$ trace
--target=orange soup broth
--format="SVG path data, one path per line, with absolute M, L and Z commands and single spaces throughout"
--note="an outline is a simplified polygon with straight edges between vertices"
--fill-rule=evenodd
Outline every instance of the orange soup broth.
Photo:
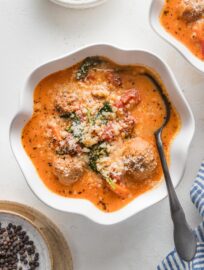
M 57 91 L 72 81 L 72 75 L 78 66 L 75 66 L 52 74 L 43 79 L 36 87 L 34 93 L 34 111 L 32 117 L 23 129 L 22 136 L 22 143 L 28 155 L 31 159 L 40 177 L 46 186 L 52 191 L 62 196 L 72 198 L 80 198 L 89 200 L 102 210 L 108 212 L 116 211 L 128 204 L 132 200 L 141 194 L 156 186 L 160 181 L 162 177 L 162 171 L 158 155 L 157 156 L 158 165 L 154 174 L 146 180 L 140 181 L 128 180 L 128 186 L 132 195 L 124 199 L 120 198 L 107 188 L 105 184 L 101 179 L 99 175 L 87 168 L 81 180 L 74 184 L 69 186 L 65 186 L 60 183 L 52 172 L 51 163 L 53 152 L 48 146 L 48 142 L 44 135 L 44 133 L 46 119 L 54 114 L 54 101 Z M 162 125 L 165 114 L 165 110 L 163 102 L 154 85 L 146 78 L 142 76 L 134 76 L 141 69 L 145 69 L 145 67 L 132 66 L 128 66 L 127 72 L 121 73 L 124 90 L 135 86 L 140 92 L 142 102 L 131 111 L 137 122 L 135 134 L 143 138 L 153 144 L 157 154 L 154 135 L 155 130 Z M 170 159 L 169 154 L 170 145 L 175 135 L 178 131 L 180 127 L 180 119 L 174 107 L 172 105 L 172 111 L 170 120 L 163 132 L 163 139 L 165 151 L 169 162 Z M 113 68 L 122 67 L 115 64 L 116 63 L 108 62 Z M 96 183 L 100 183 L 98 186 Z

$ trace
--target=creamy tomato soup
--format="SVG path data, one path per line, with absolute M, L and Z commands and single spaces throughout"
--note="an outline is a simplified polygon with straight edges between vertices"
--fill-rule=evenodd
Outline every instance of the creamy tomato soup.
M 184 44 L 190 49 L 193 54 L 202 60 L 204 60 L 204 0 L 165 0 L 165 4 L 161 14 L 161 23 L 165 28 L 169 32 L 176 38 Z
M 42 80 L 36 87 L 34 94 L 34 111 L 32 117 L 22 131 L 22 143 L 42 180 L 49 189 L 62 196 L 73 198 L 81 198 L 89 200 L 102 210 L 108 212 L 116 211 L 141 194 L 152 188 L 160 182 L 162 171 L 155 143 L 154 133 L 161 125 L 165 116 L 165 109 L 162 99 L 153 82 L 146 74 L 155 77 L 166 95 L 165 87 L 154 72 L 142 66 L 120 66 L 103 57 L 89 57 L 74 66 L 50 75 Z M 180 119 L 172 105 L 170 120 L 163 133 L 163 140 L 166 153 L 169 161 L 169 150 L 171 142 L 180 126 Z

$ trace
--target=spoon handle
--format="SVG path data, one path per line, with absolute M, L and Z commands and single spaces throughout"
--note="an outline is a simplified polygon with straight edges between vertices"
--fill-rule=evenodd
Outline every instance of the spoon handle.
M 168 167 L 164 151 L 161 136 L 161 132 L 159 129 L 159 131 L 155 133 L 155 135 L 157 147 L 159 154 L 164 175 L 166 181 L 166 185 L 168 190 L 170 205 L 171 211 L 171 215 L 180 210 L 184 211 L 183 210 L 177 196 L 174 188 L 172 182 Z M 173 216 L 172 217 L 173 219 Z
M 167 188 L 169 196 L 170 207 L 171 215 L 174 226 L 174 241 L 177 252 L 182 259 L 186 261 L 190 261 L 195 255 L 196 251 L 197 241 L 195 236 L 193 232 L 189 226 L 186 220 L 184 212 L 176 194 L 175 190 L 173 186 L 166 159 L 163 147 L 161 136 L 162 129 L 161 129 L 156 132 L 155 133 L 156 143 L 160 158 L 163 170 Z

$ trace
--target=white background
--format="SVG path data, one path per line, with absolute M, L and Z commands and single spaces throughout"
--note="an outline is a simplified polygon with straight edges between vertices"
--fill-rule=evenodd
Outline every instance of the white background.
M 167 62 L 173 70 L 183 91 L 193 111 L 196 121 L 196 133 L 189 154 L 186 171 L 182 181 L 177 191 L 186 212 L 187 217 L 192 226 L 196 226 L 200 222 L 200 218 L 194 208 L 189 197 L 189 190 L 204 155 L 204 142 L 203 138 L 204 132 L 204 79 L 202 74 L 198 72 L 185 61 L 180 54 L 157 36 L 150 28 L 148 18 L 149 7 L 151 0 L 110 0 L 105 4 L 93 9 L 79 11 L 66 9 L 55 5 L 46 0 L 0 0 L 0 165 L 0 199 L 16 201 L 32 206 L 46 214 L 59 226 L 69 243 L 73 256 L 75 270 L 150 270 L 155 269 L 158 262 L 173 248 L 172 233 L 172 225 L 169 213 L 169 207 L 167 199 L 120 224 L 108 227 L 97 225 L 83 217 L 71 214 L 60 213 L 42 204 L 33 194 L 28 187 L 22 174 L 11 152 L 9 142 L 9 125 L 18 107 L 19 96 L 26 77 L 36 66 L 52 58 L 57 57 L 81 46 L 93 43 L 110 43 L 125 48 L 142 48 L 147 49 L 157 54 Z

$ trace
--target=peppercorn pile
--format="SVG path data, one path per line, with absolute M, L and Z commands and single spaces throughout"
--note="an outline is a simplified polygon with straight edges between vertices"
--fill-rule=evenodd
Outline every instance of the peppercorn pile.
M 31 241 L 26 231 L 23 230 L 22 226 L 19 225 L 17 226 L 11 223 L 9 223 L 5 228 L 0 222 L 0 270 L 32 270 L 39 269 L 39 253 L 36 252 L 36 247 L 33 241 Z

